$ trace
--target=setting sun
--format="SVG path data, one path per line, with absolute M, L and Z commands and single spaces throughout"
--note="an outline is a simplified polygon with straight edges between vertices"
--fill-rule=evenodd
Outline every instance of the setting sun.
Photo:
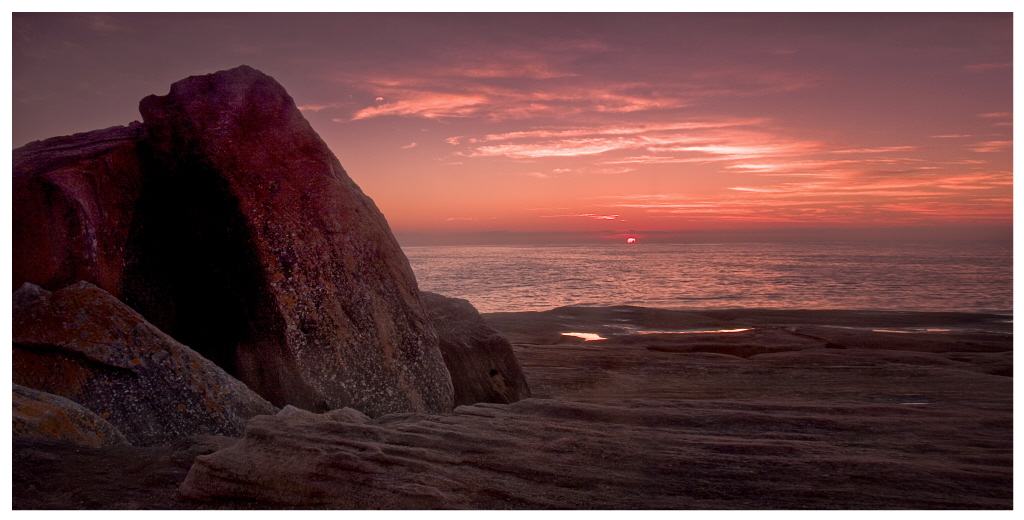
M 626 239 L 627 244 L 633 244 L 637 242 L 636 238 L 632 237 L 630 237 Z

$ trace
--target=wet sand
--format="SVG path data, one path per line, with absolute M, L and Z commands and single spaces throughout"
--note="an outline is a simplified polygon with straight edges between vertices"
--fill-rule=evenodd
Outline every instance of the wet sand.
M 14 439 L 14 508 L 383 508 L 996 509 L 1012 509 L 1012 325 L 1008 316 L 948 313 L 740 310 L 684 312 L 628 307 L 570 308 L 537 313 L 496 313 L 483 316 L 511 340 L 534 397 L 512 405 L 491 404 L 461 407 L 448 416 L 395 415 L 356 424 L 267 417 L 261 426 L 295 442 L 318 442 L 337 434 L 331 449 L 297 465 L 275 468 L 275 457 L 294 456 L 293 447 L 262 440 L 200 439 L 162 448 L 72 448 L 55 442 Z M 204 500 L 186 499 L 175 492 L 195 455 L 226 448 L 202 459 L 219 469 L 198 487 L 211 495 Z M 284 484 L 274 487 L 247 471 L 281 471 Z M 341 445 L 356 435 L 370 443 L 374 456 Z M 563 333 L 596 334 L 606 339 L 589 342 Z M 352 488 L 353 478 L 365 476 L 378 484 Z

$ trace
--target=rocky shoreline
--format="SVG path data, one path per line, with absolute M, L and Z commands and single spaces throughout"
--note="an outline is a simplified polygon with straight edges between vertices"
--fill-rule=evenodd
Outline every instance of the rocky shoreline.
M 141 123 L 30 143 L 13 152 L 13 505 L 15 509 L 457 508 L 576 509 L 1012 508 L 1012 317 L 983 314 L 749 310 L 673 311 L 632 307 L 566 307 L 544 312 L 481 315 L 468 301 L 420 291 L 407 259 L 372 200 L 356 186 L 280 84 L 248 66 L 176 81 L 166 96 L 149 96 L 140 101 Z
M 569 307 L 541 313 L 485 314 L 488 323 L 510 339 L 534 397 L 513 403 L 459 406 L 450 414 L 392 414 L 372 419 L 357 413 L 315 414 L 295 409 L 251 419 L 243 439 L 200 435 L 171 446 L 86 448 L 56 441 L 14 439 L 14 507 L 18 509 L 147 508 L 168 509 L 330 508 L 699 509 L 1012 509 L 1012 376 L 1012 329 L 1007 316 L 939 313 L 744 310 L 685 312 L 653 309 Z M 574 332 L 602 333 L 609 339 L 590 341 L 561 335 Z M 746 328 L 743 332 L 700 332 Z

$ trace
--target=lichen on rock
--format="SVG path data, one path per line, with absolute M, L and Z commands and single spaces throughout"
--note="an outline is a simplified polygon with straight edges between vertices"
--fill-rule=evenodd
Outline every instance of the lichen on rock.
M 14 384 L 12 389 L 13 405 L 13 437 L 47 438 L 67 441 L 80 445 L 94 447 L 124 445 L 130 444 L 119 430 L 104 419 L 81 405 L 63 397 Z
M 13 295 L 13 340 L 12 371 L 14 383 L 69 399 L 92 411 L 117 428 L 133 445 L 163 444 L 195 434 L 241 435 L 246 421 L 256 415 L 276 413 L 276 408 L 211 362 L 162 332 L 129 307 L 101 289 L 87 282 L 81 282 L 52 293 L 26 283 Z

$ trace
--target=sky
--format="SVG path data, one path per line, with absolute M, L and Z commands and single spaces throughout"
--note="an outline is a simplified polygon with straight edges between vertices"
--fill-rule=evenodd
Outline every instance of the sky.
M 352 14 L 87 14 L 14 13 L 12 25 L 12 135 L 14 148 L 39 139 L 119 125 L 140 119 L 137 101 L 150 94 L 166 94 L 174 80 L 248 64 L 280 81 L 356 183 L 374 200 L 403 244 L 457 237 L 544 237 L 587 236 L 618 241 L 624 237 L 831 236 L 880 227 L 887 236 L 943 235 L 946 229 L 1010 231 L 1012 224 L 1012 13 L 752 14 L 662 13 L 563 14 Z

